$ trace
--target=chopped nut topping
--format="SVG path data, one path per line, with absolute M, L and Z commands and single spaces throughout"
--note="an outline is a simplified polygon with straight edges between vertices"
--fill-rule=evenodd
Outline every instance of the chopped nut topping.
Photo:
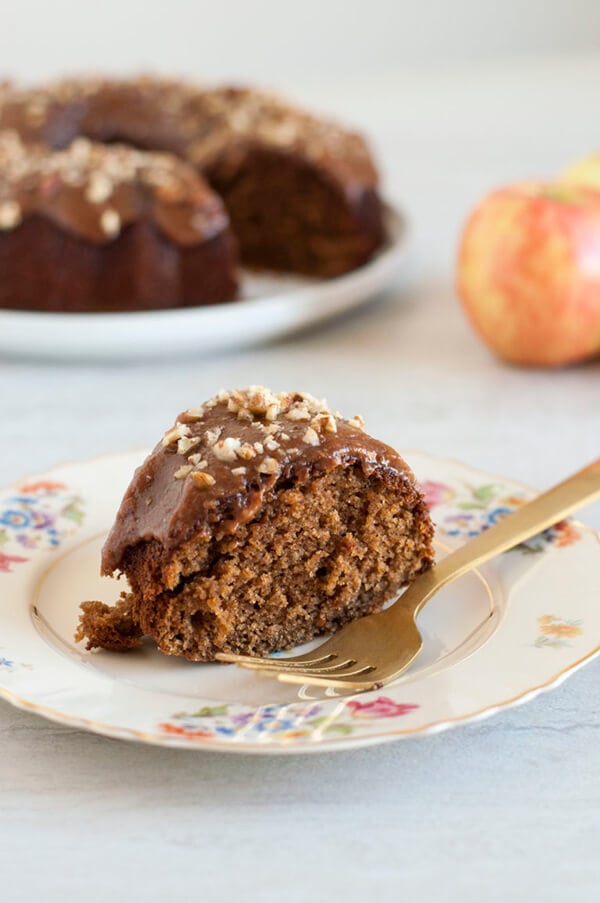
M 197 488 L 202 489 L 206 489 L 212 487 L 216 481 L 214 477 L 205 471 L 195 471 L 189 476 Z
M 0 204 L 0 229 L 5 230 L 12 229 L 19 225 L 22 219 L 22 214 L 20 206 L 15 200 L 6 200 Z
M 264 453 L 264 448 L 262 443 L 257 441 L 258 442 L 254 442 L 254 449 L 260 454 Z
M 185 415 L 190 422 L 200 420 L 204 415 L 204 408 L 202 406 L 189 408 L 185 411 Z
M 252 422 L 254 419 L 254 415 L 248 410 L 242 407 L 237 413 L 238 419 L 247 421 Z
M 336 433 L 337 431 L 337 422 L 334 416 L 328 412 L 321 412 L 313 417 L 311 421 L 311 426 L 318 432 L 326 431 Z
M 241 466 L 232 469 L 232 473 L 236 475 L 242 475 L 246 473 L 246 468 L 245 466 Z
M 202 453 L 196 453 L 188 456 L 188 462 L 194 465 L 197 469 L 201 469 L 207 466 L 207 461 L 202 458 Z
M 221 426 L 216 428 L 207 430 L 204 434 L 205 443 L 210 447 L 214 446 L 220 437 L 222 430 Z
M 268 451 L 274 451 L 280 448 L 280 443 L 276 440 L 270 437 L 265 441 L 264 446 Z
M 220 440 L 212 447 L 212 451 L 219 460 L 227 462 L 232 462 L 236 460 L 236 451 L 240 448 L 241 444 L 239 439 L 231 437 L 227 437 L 226 439 Z
M 166 447 L 174 443 L 184 437 L 188 437 L 191 433 L 190 429 L 187 425 L 177 422 L 174 427 L 165 433 L 162 440 L 162 446 Z
M 319 437 L 316 431 L 312 427 L 308 427 L 303 436 L 303 441 L 312 446 L 318 446 L 320 443 Z
M 311 415 L 309 411 L 306 407 L 302 406 L 294 405 L 285 415 L 286 418 L 291 421 L 311 420 Z
M 174 475 L 175 479 L 182 479 L 186 477 L 193 469 L 192 465 L 186 464 L 187 465 L 182 465 L 179 469 L 175 471 Z
M 201 441 L 200 437 L 193 437 L 184 437 L 178 440 L 177 447 L 177 451 L 179 455 L 184 455 L 198 445 Z
M 113 185 L 110 179 L 101 172 L 94 172 L 92 176 L 85 193 L 86 199 L 92 203 L 97 204 L 103 203 L 111 196 L 113 189 Z
M 100 218 L 100 224 L 103 231 L 107 236 L 114 237 L 120 232 L 121 226 L 121 220 L 119 214 L 114 210 L 109 208 L 109 209 L 104 210 Z
M 258 469 L 259 473 L 272 474 L 276 472 L 278 468 L 278 464 L 277 460 L 271 457 L 267 457 L 259 464 Z
M 279 435 L 280 439 L 284 441 L 289 441 L 290 438 L 288 434 L 284 432 L 281 432 Z
M 256 451 L 254 447 L 249 443 L 243 443 L 240 447 L 236 449 L 236 455 L 240 458 L 246 460 L 250 460 L 256 457 Z
M 356 415 L 348 421 L 350 425 L 364 432 L 365 426 L 365 422 L 361 415 Z

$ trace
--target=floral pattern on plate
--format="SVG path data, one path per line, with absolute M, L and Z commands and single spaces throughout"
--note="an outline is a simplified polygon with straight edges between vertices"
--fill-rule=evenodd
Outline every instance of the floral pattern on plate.
M 176 747 L 258 753 L 299 752 L 357 747 L 407 735 L 428 734 L 487 716 L 556 684 L 568 674 L 600 652 L 600 611 L 596 603 L 600 589 L 598 535 L 570 520 L 531 540 L 521 551 L 535 554 L 490 562 L 489 567 L 509 604 L 476 655 L 466 655 L 438 668 L 418 670 L 405 682 L 349 698 L 323 698 L 308 702 L 278 686 L 275 702 L 266 684 L 251 688 L 238 673 L 232 683 L 220 683 L 215 675 L 228 669 L 207 667 L 206 683 L 202 667 L 186 669 L 191 683 L 177 676 L 177 663 L 167 671 L 164 686 L 156 670 L 148 680 L 149 661 L 113 676 L 111 661 L 95 664 L 91 653 L 87 668 L 81 669 L 81 649 L 69 653 L 77 607 L 90 578 L 97 581 L 96 558 L 81 552 L 91 542 L 98 543 L 109 527 L 123 488 L 143 453 L 133 452 L 71 464 L 0 493 L 0 570 L 11 574 L 0 610 L 0 695 L 16 705 L 64 723 L 110 736 Z M 506 479 L 482 473 L 457 462 L 443 461 L 417 451 L 405 455 L 422 479 L 442 541 L 447 533 L 459 545 L 527 501 L 528 490 Z M 50 618 L 50 627 L 58 630 L 56 642 L 39 627 L 30 610 L 45 599 L 42 617 L 61 611 L 65 620 Z M 570 606 L 560 584 L 565 573 L 577 575 Z M 107 679 L 113 682 L 114 692 L 106 696 Z M 514 606 L 509 603 L 514 592 L 519 596 Z M 74 595 L 72 578 L 80 588 Z
M 473 538 L 498 522 L 529 500 L 527 494 L 517 492 L 501 483 L 491 482 L 475 485 L 468 483 L 458 484 L 454 486 L 435 481 L 423 481 L 421 485 L 431 509 L 437 508 L 435 517 L 447 536 L 465 539 Z M 521 544 L 517 548 L 522 554 L 530 554 L 542 552 L 549 546 L 564 547 L 571 545 L 581 538 L 579 530 L 571 521 L 562 521 L 551 528 Z
M 320 703 L 302 705 L 296 704 L 263 706 L 259 708 L 244 708 L 227 704 L 203 707 L 194 713 L 182 712 L 174 714 L 170 719 L 159 724 L 159 729 L 166 734 L 175 735 L 191 739 L 204 738 L 235 738 L 240 736 L 266 739 L 276 734 L 279 740 L 314 740 L 326 735 L 348 735 L 361 728 L 361 719 L 401 718 L 420 707 L 413 704 L 399 703 L 388 697 L 381 696 L 365 702 L 353 699 L 341 701 L 331 713 Z
M 573 645 L 568 641 L 583 634 L 582 624 L 582 620 L 578 619 L 567 619 L 551 614 L 546 614 L 537 618 L 540 632 L 535 641 L 534 645 L 539 648 L 562 648 Z
M 21 548 L 30 552 L 58 547 L 65 536 L 72 533 L 82 524 L 84 517 L 83 498 L 69 490 L 68 486 L 61 482 L 41 480 L 21 484 L 16 491 L 0 499 L 0 573 L 10 573 L 13 566 L 29 561 L 29 557 L 21 554 Z

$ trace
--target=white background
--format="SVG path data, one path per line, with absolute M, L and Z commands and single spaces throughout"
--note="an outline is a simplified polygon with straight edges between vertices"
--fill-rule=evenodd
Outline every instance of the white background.
M 92 67 L 134 72 L 141 67 L 194 74 L 199 78 L 256 79 L 275 85 L 294 79 L 378 74 L 417 64 L 424 66 L 534 54 L 544 55 L 597 49 L 600 41 L 600 4 L 592 0 L 359 0 L 159 0 L 105 0 L 91 3 L 84 0 L 4 0 L 0 5 L 0 72 L 31 78 Z

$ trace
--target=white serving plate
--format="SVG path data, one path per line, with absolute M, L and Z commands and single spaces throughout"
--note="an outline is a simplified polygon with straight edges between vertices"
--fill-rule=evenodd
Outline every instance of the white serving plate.
M 51 313 L 0 309 L 0 352 L 57 359 L 101 360 L 167 357 L 193 353 L 201 354 L 266 342 L 328 319 L 375 298 L 399 277 L 405 263 L 407 246 L 407 226 L 402 214 L 388 206 L 386 217 L 387 241 L 380 251 L 365 265 L 345 275 L 325 280 L 294 276 L 244 273 L 242 277 L 242 300 L 225 304 L 157 311 L 120 313 Z M 69 265 L 61 261 L 57 265 Z

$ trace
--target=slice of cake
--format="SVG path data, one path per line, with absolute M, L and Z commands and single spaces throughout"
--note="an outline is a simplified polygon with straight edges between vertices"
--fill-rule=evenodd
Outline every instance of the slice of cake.
M 101 555 L 104 575 L 126 574 L 130 589 L 113 608 L 96 601 L 84 603 L 76 639 L 87 641 L 87 648 L 130 649 L 145 635 L 152 638 L 163 653 L 200 661 L 212 660 L 219 651 L 261 655 L 300 644 L 381 608 L 401 587 L 431 565 L 433 528 L 423 497 L 408 466 L 393 449 L 366 434 L 361 417 L 346 420 L 306 393 L 273 393 L 264 387 L 252 386 L 243 390 L 223 391 L 202 406 L 183 412 L 133 477 Z

